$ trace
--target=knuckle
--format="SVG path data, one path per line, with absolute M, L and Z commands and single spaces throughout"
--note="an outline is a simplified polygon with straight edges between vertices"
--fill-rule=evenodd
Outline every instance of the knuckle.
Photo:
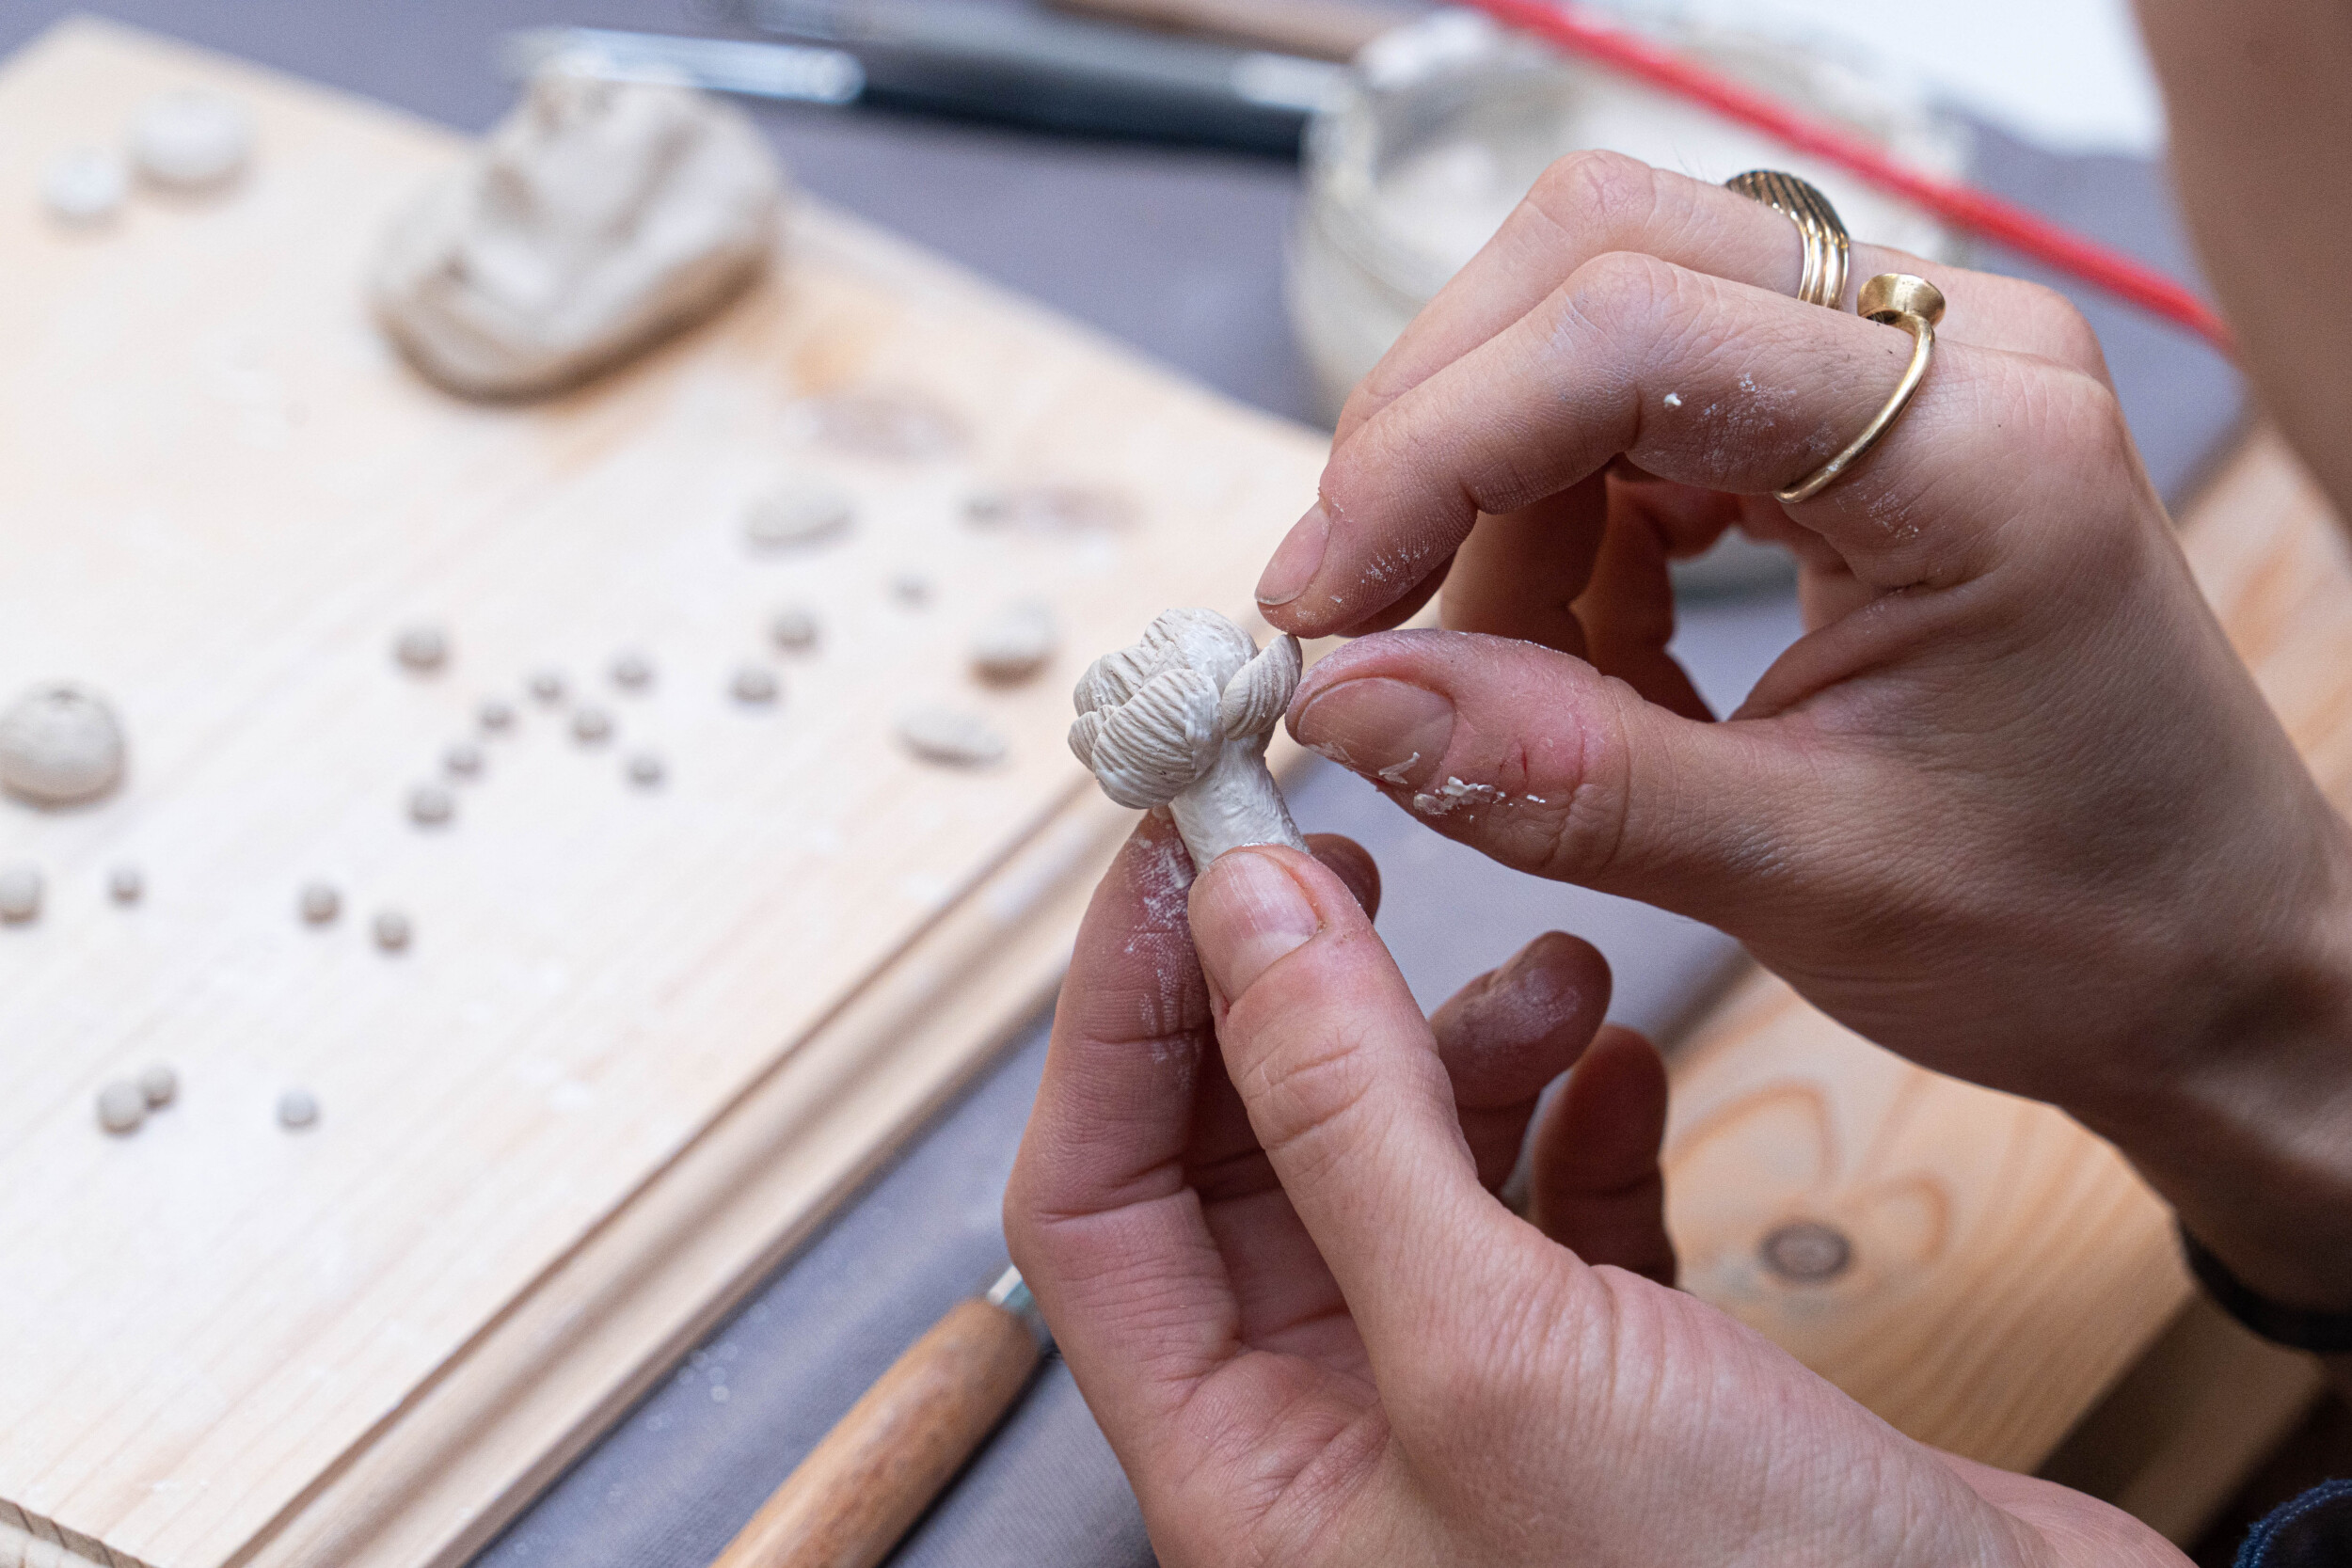
M 1613 151 L 1589 150 L 1567 153 L 1549 165 L 1530 190 L 1526 203 L 1551 223 L 1571 234 L 1621 234 L 1635 231 L 1655 214 L 1659 198 L 1656 170 L 1643 161 Z
M 2105 370 L 2104 351 L 2094 329 L 2074 303 L 2053 288 L 2025 281 L 2019 285 L 2034 341 L 2033 352 L 2065 366 L 2092 373 Z
M 1682 275 L 1668 262 L 1641 252 L 1612 251 L 1587 261 L 1571 275 L 1563 292 L 1565 304 L 1579 316 L 1600 326 L 1623 326 L 1650 320 L 1677 300 L 1682 289 Z

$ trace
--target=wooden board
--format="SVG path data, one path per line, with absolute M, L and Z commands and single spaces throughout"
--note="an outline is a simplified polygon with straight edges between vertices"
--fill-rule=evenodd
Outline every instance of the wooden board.
M 107 232 L 65 233 L 26 200 L 0 203 L 9 371 L 0 388 L 0 556 L 9 562 L 0 686 L 71 673 L 116 699 L 134 740 L 128 788 L 93 810 L 0 810 L 0 862 L 36 862 L 51 886 L 42 918 L 0 931 L 9 1036 L 0 1077 L 0 1490 L 16 1534 L 124 1561 L 210 1565 L 307 1538 L 297 1528 L 482 1347 L 730 1112 L 771 1088 L 799 1121 L 761 1257 L 868 1164 L 1041 993 L 1057 938 L 1020 943 L 1026 919 L 1093 880 L 1101 807 L 1081 807 L 1080 850 L 1041 851 L 1090 787 L 1061 743 L 1075 669 L 1170 602 L 1246 603 L 1250 573 L 1312 485 L 1322 451 L 1307 433 L 1232 405 L 846 219 L 803 207 L 783 268 L 709 328 L 591 391 L 539 409 L 479 408 L 430 389 L 383 348 L 358 295 L 366 254 L 394 208 L 464 150 L 459 139 L 366 105 L 109 26 L 77 22 L 46 37 L 0 74 L 0 189 L 27 193 L 59 146 L 110 140 L 153 91 L 202 81 L 244 96 L 260 122 L 258 163 L 240 189 L 206 201 L 139 196 Z M 958 450 L 930 462 L 881 463 L 819 440 L 810 400 L 867 392 L 923 399 L 961 428 Z M 785 559 L 755 558 L 739 530 L 744 499 L 786 473 L 826 477 L 863 498 L 849 542 Z M 975 685 L 961 652 L 977 619 L 1026 594 L 1061 605 L 1068 651 L 1041 680 L 1005 691 Z M 980 487 L 1042 481 L 1121 496 L 1130 527 L 1061 535 L 971 526 L 963 501 Z M 1013 742 L 1004 767 L 962 773 L 913 761 L 889 731 L 899 705 L 935 693 L 985 713 Z M 402 801 L 494 691 L 525 709 L 445 830 L 420 830 Z M 789 598 L 818 604 L 826 636 L 771 713 L 730 702 L 728 672 L 762 653 L 766 614 Z M 183 1098 L 131 1139 L 101 1135 L 89 1110 L 98 1086 L 160 1056 L 180 1069 Z M 586 750 L 521 696 L 526 673 L 552 664 L 616 716 L 618 743 Z M 449 626 L 454 659 L 429 681 L 395 668 L 390 640 L 417 619 Z M 345 918 L 318 930 L 294 918 L 295 888 L 316 876 L 343 888 Z M 660 672 L 648 695 L 615 694 L 601 671 L 624 647 L 644 647 Z M 564 1429 L 587 1430 L 636 1386 L 630 1372 L 581 1392 Z M 395 958 L 367 941 L 367 916 L 388 906 L 414 918 L 416 942 Z M 291 1135 L 271 1112 L 288 1084 L 318 1092 L 320 1126 Z M 650 744 L 669 765 L 662 789 L 631 789 L 620 757 Z M 109 907 L 104 870 L 127 860 L 147 874 L 141 905 Z M 914 570 L 932 585 L 927 609 L 899 604 L 890 579 Z
M 24 189 L 55 146 L 109 135 L 146 91 L 196 79 L 233 85 L 263 117 L 260 177 L 217 206 L 139 201 L 118 232 L 70 241 L 0 202 L 11 365 L 0 446 L 12 478 L 0 683 L 72 671 L 122 700 L 137 749 L 132 789 L 91 813 L 0 812 L 0 860 L 36 858 L 52 877 L 40 924 L 0 931 L 0 994 L 10 1000 L 0 1126 L 0 1563 L 456 1564 L 653 1380 L 1051 990 L 1089 883 L 1127 823 L 1060 756 L 1067 669 L 1024 693 L 978 694 L 1019 748 L 1004 773 L 946 780 L 902 762 L 851 695 L 952 677 L 966 617 L 1016 578 L 1099 610 L 1071 631 L 1074 660 L 1180 598 L 1233 603 L 1321 461 L 1312 438 L 1185 389 L 1109 347 L 841 218 L 803 214 L 790 267 L 722 323 L 591 395 L 534 412 L 474 410 L 430 394 L 380 352 L 351 289 L 373 224 L 458 144 L 387 113 L 118 29 L 75 24 L 0 73 L 0 188 Z M 1903 1429 L 1997 1463 L 2034 1465 L 2164 1329 L 2185 1294 L 2156 1206 L 2111 1152 L 2056 1114 L 1917 1073 L 1753 980 L 1677 1059 L 1674 1216 L 1696 1290 L 1770 1332 Z M 2197 509 L 2187 533 L 2203 579 L 2331 789 L 2352 784 L 2352 573 L 2322 511 L 2275 447 L 2256 446 Z M 658 696 L 609 705 L 670 757 L 671 789 L 644 800 L 536 718 L 443 836 L 420 837 L 397 807 L 477 695 L 551 660 L 585 683 L 625 641 L 656 655 Z M 946 465 L 883 469 L 808 448 L 793 433 L 804 397 L 852 387 L 913 388 L 959 412 L 971 441 Z M 841 556 L 758 562 L 734 545 L 738 490 L 791 466 L 837 473 L 872 499 L 866 532 Z M 993 539 L 953 520 L 970 485 L 1033 476 L 1117 486 L 1138 501 L 1139 527 L 1109 541 Z M 764 721 L 728 710 L 717 689 L 773 602 L 820 596 L 840 635 Z M 357 923 L 308 933 L 291 916 L 294 882 L 318 873 L 418 917 L 418 948 L 396 962 L 369 951 Z M 1861 1261 L 1829 1288 L 1791 1289 L 1756 1269 L 1757 1239 L 1797 1215 L 1846 1227 Z M 159 1053 L 183 1067 L 187 1100 L 126 1143 L 89 1127 L 96 1084 Z M 457 664 L 426 686 L 390 672 L 389 634 L 421 614 L 453 626 Z M 269 1099 L 293 1075 L 322 1090 L 326 1120 L 298 1140 L 268 1124 Z M 120 856 L 144 864 L 154 893 L 135 913 L 103 908 L 99 878 Z M 927 617 L 892 609 L 881 582 L 914 558 L 941 587 Z M 826 746 L 855 787 L 809 796 Z M 839 841 L 793 839 L 832 807 Z
M 2055 1110 L 1920 1070 L 1839 1028 L 1760 972 L 1744 978 L 1677 1060 L 1667 1175 L 1670 1214 L 1691 1289 L 1769 1335 L 1905 1432 L 1955 1451 L 2011 1468 L 2034 1469 L 2174 1322 L 2192 1293 L 2164 1206 L 2114 1150 Z M 2352 803 L 2352 542 L 2292 456 L 2268 434 L 2249 441 L 2185 515 L 2182 537 L 2201 586 L 2332 800 Z M 2199 1466 L 2195 1490 L 2211 1504 L 2292 1418 L 2314 1380 L 2257 1347 L 2229 1341 L 2227 1354 L 2169 1356 L 2160 1378 L 2238 1378 L 2235 1422 L 2208 1425 L 2181 1449 L 2147 1456 L 2177 1469 L 2154 1485 L 2145 1466 L 2077 1454 L 2065 1473 L 2100 1478 L 2178 1536 L 2194 1530 L 2179 1465 Z M 1792 1283 L 1761 1265 L 1760 1243 L 1777 1226 L 1803 1219 L 1829 1225 L 1851 1240 L 1852 1265 L 1826 1283 Z M 2172 1405 L 2233 1402 L 2230 1389 L 2171 1387 Z

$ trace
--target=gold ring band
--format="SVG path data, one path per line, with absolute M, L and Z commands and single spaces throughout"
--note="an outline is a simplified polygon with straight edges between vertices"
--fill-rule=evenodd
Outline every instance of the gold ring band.
M 1840 305 L 1849 272 L 1850 235 L 1825 195 L 1808 182 L 1779 170 L 1756 169 L 1739 174 L 1724 182 L 1726 187 L 1789 217 L 1799 231 L 1804 246 L 1803 269 L 1796 296 L 1800 301 L 1836 309 Z
M 1867 453 L 1904 411 L 1926 373 L 1933 351 L 1934 328 L 1946 310 L 1946 301 L 1937 287 L 1917 276 L 1890 273 L 1874 276 L 1859 292 L 1857 312 L 1871 321 L 1902 328 L 1915 340 L 1911 358 L 1895 390 L 1858 436 L 1835 456 L 1796 483 L 1775 492 L 1776 499 L 1792 504 L 1808 500 L 1822 491 Z

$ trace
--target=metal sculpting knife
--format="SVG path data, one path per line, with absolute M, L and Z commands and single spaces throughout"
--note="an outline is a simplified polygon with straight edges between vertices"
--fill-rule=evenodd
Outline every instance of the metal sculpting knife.
M 1344 87 L 1345 69 L 1329 62 L 1007 7 L 944 0 L 767 0 L 749 8 L 752 24 L 789 43 L 690 38 L 579 27 L 543 28 L 510 34 L 501 42 L 501 64 L 518 76 L 561 55 L 570 68 L 619 79 L 679 80 L 720 92 L 827 104 L 871 103 L 1068 132 L 1213 145 L 1295 156 L 1308 119 Z
M 984 1295 L 961 1300 L 891 1366 L 789 1475 L 712 1564 L 712 1568 L 872 1568 L 885 1558 L 1008 1413 L 1040 1362 L 1051 1337 L 1018 1270 L 1009 1267 Z

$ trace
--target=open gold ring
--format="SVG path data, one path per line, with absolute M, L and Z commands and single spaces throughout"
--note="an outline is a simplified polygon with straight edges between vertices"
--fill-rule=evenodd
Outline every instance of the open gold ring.
M 1826 196 L 1808 182 L 1782 171 L 1760 169 L 1740 173 L 1724 182 L 1726 187 L 1788 216 L 1798 230 L 1804 245 L 1803 269 L 1796 297 L 1803 302 L 1838 309 L 1847 279 L 1850 249 L 1849 234 Z
M 1935 325 L 1944 314 L 1947 301 L 1935 286 L 1917 276 L 1891 273 L 1875 276 L 1860 289 L 1856 311 L 1870 321 L 1900 327 L 1914 339 L 1913 354 L 1897 388 L 1858 436 L 1838 453 L 1796 483 L 1774 493 L 1783 503 L 1804 502 L 1819 494 L 1862 458 L 1900 417 L 1924 377 L 1931 356 Z

